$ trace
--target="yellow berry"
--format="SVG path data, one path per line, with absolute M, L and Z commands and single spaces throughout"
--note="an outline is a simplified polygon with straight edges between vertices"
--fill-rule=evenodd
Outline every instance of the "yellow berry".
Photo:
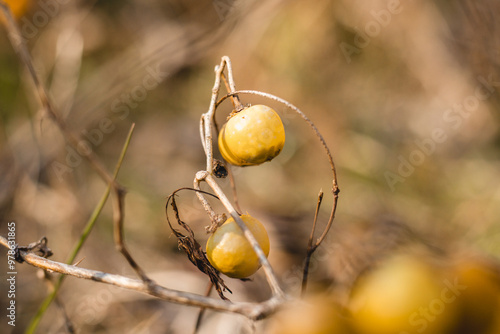
M 261 267 L 257 256 L 254 250 L 233 218 L 231 216 L 226 222 L 217 229 L 210 237 L 207 242 L 206 250 L 208 259 L 215 268 L 229 277 L 238 278 L 244 278 L 253 274 Z M 266 256 L 269 254 L 269 240 L 267 232 L 263 224 L 249 215 L 241 215 L 243 221 L 255 237 Z
M 456 298 L 461 307 L 460 322 L 460 326 L 464 333 L 486 334 L 487 333 L 500 333 L 497 331 L 492 331 L 492 328 L 499 328 L 500 322 L 500 314 L 498 311 L 500 308 L 500 278 L 496 272 L 494 267 L 489 267 L 487 264 L 477 260 L 469 259 L 458 264 L 449 279 L 452 283 L 456 281 L 460 288 L 459 291 L 460 295 Z
M 283 124 L 278 114 L 272 109 L 264 105 L 255 105 L 244 109 L 229 119 L 227 123 L 222 128 L 218 138 L 219 150 L 224 159 L 230 163 L 237 166 L 247 166 L 258 165 L 267 161 L 271 160 L 279 154 L 283 148 L 285 141 L 285 132 Z
M 442 273 L 432 266 L 412 256 L 404 255 L 399 255 L 385 262 L 378 268 L 361 279 L 355 287 L 350 306 L 352 312 L 354 325 L 359 332 L 365 334 L 382 334 L 415 333 L 438 334 L 451 334 L 458 309 L 455 300 L 454 288 L 449 286 L 452 282 L 443 282 Z

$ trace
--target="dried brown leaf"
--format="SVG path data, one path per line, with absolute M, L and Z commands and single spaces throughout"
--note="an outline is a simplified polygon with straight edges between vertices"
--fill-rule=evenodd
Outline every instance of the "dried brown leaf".
M 180 188 L 172 193 L 167 200 L 166 208 L 168 211 L 168 204 L 171 199 L 171 204 L 178 224 L 187 231 L 187 235 L 185 235 L 173 227 L 171 223 L 167 212 L 166 216 L 169 225 L 172 231 L 177 238 L 178 242 L 178 247 L 184 251 L 188 256 L 188 258 L 199 270 L 207 275 L 212 283 L 215 287 L 221 299 L 228 300 L 224 295 L 223 291 L 228 291 L 232 293 L 230 289 L 225 285 L 224 281 L 220 276 L 218 271 L 209 262 L 204 251 L 203 251 L 201 246 L 197 241 L 193 232 L 189 225 L 180 219 L 179 211 L 175 199 L 175 194 L 179 191 L 185 189 L 196 191 L 200 190 L 189 188 Z M 211 195 L 213 194 L 205 193 Z

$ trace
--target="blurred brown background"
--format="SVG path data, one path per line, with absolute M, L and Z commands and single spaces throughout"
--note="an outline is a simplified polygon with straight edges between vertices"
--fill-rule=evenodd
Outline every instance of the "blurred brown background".
M 41 0 L 30 3 L 18 21 L 41 77 L 70 129 L 81 136 L 112 171 L 132 122 L 137 126 L 118 180 L 129 190 L 126 199 L 126 241 L 141 265 L 158 282 L 172 288 L 203 293 L 208 280 L 189 263 L 166 226 L 164 207 L 167 195 L 181 186 L 191 186 L 195 172 L 204 168 L 204 157 L 198 131 L 200 115 L 208 109 L 214 77 L 213 68 L 224 54 L 232 59 L 237 89 L 254 89 L 280 96 L 302 109 L 323 133 L 336 161 L 341 192 L 335 225 L 317 255 L 311 271 L 312 284 L 336 286 L 346 290 L 359 273 L 384 253 L 415 241 L 447 253 L 478 253 L 495 258 L 500 257 L 499 99 L 500 73 L 499 4 L 493 0 L 349 1 L 340 0 L 300 1 L 179 1 L 175 0 L 81 1 Z M 16 222 L 18 244 L 27 244 L 47 235 L 54 260 L 65 261 L 106 186 L 87 164 L 71 151 L 53 122 L 41 110 L 30 79 L 10 45 L 5 28 L 0 29 L 0 232 L 5 235 L 7 222 Z M 243 103 L 266 103 L 278 110 L 286 126 L 287 144 L 278 158 L 259 167 L 235 169 L 241 207 L 263 221 L 270 231 L 272 244 L 270 258 L 285 288 L 296 295 L 318 190 L 326 191 L 321 217 L 322 228 L 329 212 L 331 179 L 328 164 L 320 146 L 304 122 L 277 103 L 246 95 Z M 73 323 L 80 333 L 190 333 L 198 310 L 164 302 L 95 283 L 68 278 L 59 294 Z M 109 202 L 79 257 L 82 267 L 135 276 L 124 260 L 114 249 L 111 220 L 112 212 Z M 17 264 L 17 326 L 12 333 L 21 333 L 48 291 L 44 282 L 37 277 L 35 268 Z M 251 326 L 238 316 L 208 312 L 200 333 L 248 333 Z M 210 222 L 191 193 L 180 195 L 181 213 L 203 245 L 207 237 L 203 228 Z M 235 300 L 263 300 L 270 294 L 261 272 L 249 284 L 227 279 Z M 53 304 L 40 324 L 40 332 L 65 333 L 62 315 Z M 221 123 L 231 108 L 228 102 L 217 113 Z M 1 332 L 11 331 L 4 318 L 0 323 Z M 1 292 L 2 310 L 7 299 Z

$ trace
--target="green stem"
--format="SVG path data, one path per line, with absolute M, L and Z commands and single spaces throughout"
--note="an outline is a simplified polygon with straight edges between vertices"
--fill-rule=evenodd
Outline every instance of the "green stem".
M 71 265 L 75 262 L 76 257 L 93 228 L 109 196 L 111 190 L 114 185 L 109 183 L 104 193 L 89 219 L 78 241 L 68 259 L 66 263 Z M 41 319 L 48 308 L 56 296 L 66 276 L 64 275 L 60 275 L 57 281 L 54 283 L 53 290 L 44 300 L 29 325 L 25 332 L 27 334 L 34 334 Z M 116 178 L 123 161 L 131 139 L 135 124 L 132 124 L 114 171 L 113 176 L 113 183 Z

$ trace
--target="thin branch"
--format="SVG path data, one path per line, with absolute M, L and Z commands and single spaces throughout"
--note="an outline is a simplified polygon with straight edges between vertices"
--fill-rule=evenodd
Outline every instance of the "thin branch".
M 113 221 L 114 227 L 114 238 L 116 247 L 119 252 L 125 257 L 129 264 L 136 272 L 143 281 L 147 283 L 151 283 L 151 278 L 150 280 L 144 271 L 137 263 L 133 258 L 125 244 L 123 234 L 124 212 L 123 204 L 126 191 L 125 189 L 115 184 L 113 190 L 115 194 L 114 199 Z
M 239 95 L 232 95 L 231 97 L 231 101 L 235 110 L 240 111 L 244 108 L 238 96 Z M 221 76 L 224 82 L 227 91 L 230 92 L 234 92 L 235 90 L 234 82 L 232 83 L 232 87 L 231 85 L 228 81 L 228 80 L 224 74 L 225 73 L 221 73 Z M 231 65 L 228 65 L 228 72 L 232 74 L 232 70 L 230 66 Z M 230 64 L 229 58 L 225 61 L 229 63 L 228 64 Z M 232 80 L 232 75 L 231 78 Z
M 250 319 L 258 320 L 268 316 L 276 311 L 283 301 L 277 298 L 271 298 L 266 301 L 258 303 L 240 302 L 231 302 L 207 297 L 192 293 L 165 288 L 152 282 L 148 284 L 142 280 L 134 279 L 123 276 L 83 268 L 54 261 L 38 256 L 25 250 L 19 249 L 19 255 L 22 261 L 39 268 L 49 271 L 71 276 L 82 279 L 86 279 L 119 287 L 129 290 L 140 292 L 167 301 L 184 305 L 199 307 L 220 311 L 240 314 Z M 9 249 L 8 241 L 5 237 L 0 236 L 0 244 Z
M 302 290 L 302 296 L 304 296 L 306 291 L 308 279 L 308 275 L 310 260 L 312 255 L 320 243 L 317 242 L 313 244 L 314 235 L 317 223 L 317 220 L 322 201 L 323 197 L 323 192 L 324 191 L 320 190 L 318 197 L 313 223 L 312 229 L 309 237 L 304 267 L 303 271 Z
M 203 194 L 208 194 L 200 189 L 200 181 L 195 177 L 193 183 L 196 190 L 196 194 L 201 204 L 209 216 L 211 221 L 211 225 L 207 229 L 207 233 L 213 233 L 218 226 L 219 226 L 225 221 L 226 217 L 225 215 L 218 214 L 214 211 L 212 207 L 208 201 Z M 218 197 L 211 194 L 211 195 L 217 198 Z
M 201 136 L 205 141 L 204 147 L 207 160 L 206 170 L 211 174 L 213 169 L 213 156 L 212 133 L 212 122 L 214 119 L 216 104 L 220 86 L 220 82 L 221 76 L 227 63 L 226 62 L 227 57 L 223 57 L 220 64 L 214 68 L 216 73 L 214 85 L 212 89 L 212 95 L 210 103 L 209 109 L 206 113 L 202 115 L 203 120 L 204 130 Z
M 199 129 L 200 133 L 201 142 L 205 153 L 207 152 L 206 144 L 205 131 L 205 114 L 202 114 L 201 118 L 200 119 Z

